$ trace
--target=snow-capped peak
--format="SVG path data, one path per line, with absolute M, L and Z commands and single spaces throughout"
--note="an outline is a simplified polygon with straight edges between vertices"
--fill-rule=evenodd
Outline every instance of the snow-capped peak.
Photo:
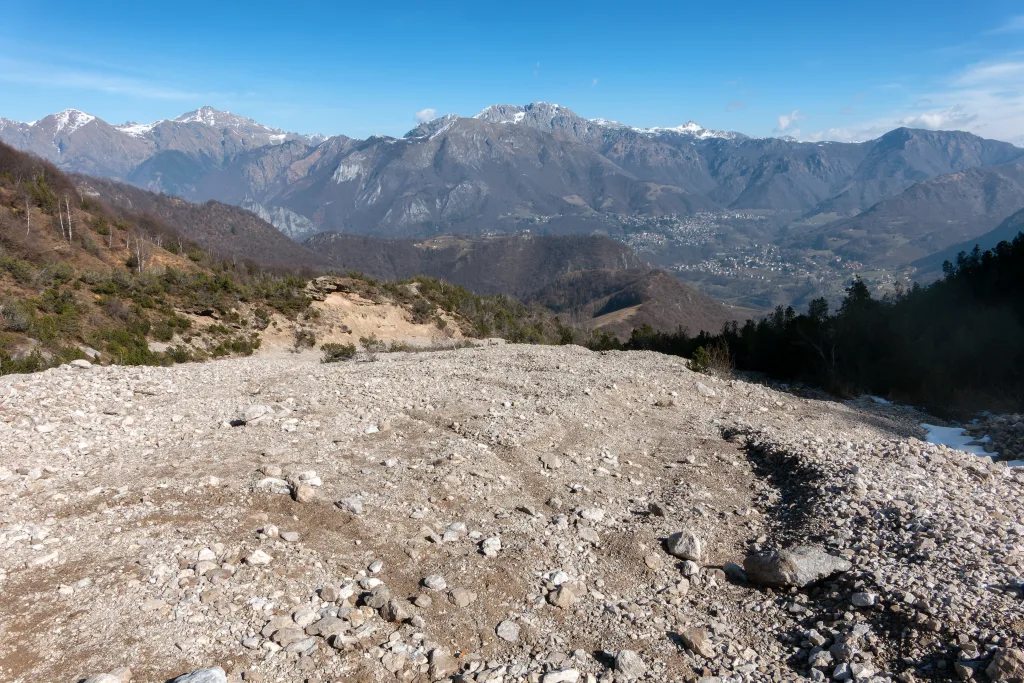
M 284 131 L 261 124 L 252 119 L 234 114 L 228 111 L 219 111 L 210 106 L 203 106 L 196 110 L 183 114 L 171 121 L 178 123 L 200 123 L 212 127 L 242 129 L 240 128 L 257 129 L 273 134 L 283 134 Z
M 76 109 L 68 109 L 54 115 L 57 132 L 72 133 L 82 127 L 93 121 L 96 117 Z
M 559 116 L 576 116 L 570 110 L 560 105 L 544 102 L 534 102 L 524 106 L 518 105 L 492 105 L 480 111 L 473 118 L 489 123 L 522 123 L 529 115 L 531 121 L 551 120 Z
M 141 124 L 134 122 L 130 122 L 114 127 L 119 131 L 133 137 L 143 137 L 154 129 L 158 125 L 165 122 L 167 120 L 161 120 L 146 124 Z
M 734 138 L 738 135 L 734 133 L 707 129 L 692 121 L 673 127 L 655 127 L 645 128 L 628 126 L 615 121 L 599 118 L 590 120 L 591 123 L 604 128 L 621 129 L 628 129 L 641 134 L 653 136 L 665 134 L 674 134 L 690 136 L 702 139 L 707 138 Z

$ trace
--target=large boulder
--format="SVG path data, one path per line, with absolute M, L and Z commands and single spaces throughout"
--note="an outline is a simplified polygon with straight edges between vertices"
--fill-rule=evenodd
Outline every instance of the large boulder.
M 180 676 L 174 679 L 171 683 L 227 683 L 226 672 L 220 667 L 212 667 L 198 670 Z
M 991 680 L 1001 683 L 1024 683 L 1024 650 L 1012 649 L 1001 649 L 997 651 L 986 671 Z
M 748 556 L 744 563 L 744 569 L 749 581 L 766 586 L 780 587 L 789 586 L 803 587 L 837 573 L 849 571 L 852 565 L 845 559 L 829 554 L 822 548 L 811 546 L 798 546 L 786 550 L 762 552 Z
M 689 530 L 684 530 L 671 534 L 665 542 L 667 552 L 677 558 L 699 562 L 703 561 L 704 548 L 703 543 L 701 538 L 693 532 Z

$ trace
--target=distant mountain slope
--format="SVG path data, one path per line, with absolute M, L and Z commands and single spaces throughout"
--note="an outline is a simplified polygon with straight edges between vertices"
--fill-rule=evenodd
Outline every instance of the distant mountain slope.
M 72 177 L 82 194 L 96 196 L 110 205 L 150 214 L 175 226 L 177 230 L 207 250 L 223 258 L 233 258 L 269 267 L 308 268 L 314 271 L 324 271 L 332 269 L 330 261 L 288 238 L 269 224 L 244 209 L 212 201 L 201 204 L 194 204 L 178 198 L 154 193 L 113 181 L 77 175 Z
M 1024 150 L 1007 143 L 984 139 L 969 133 L 958 131 L 934 131 L 899 128 L 884 135 L 873 144 L 845 187 L 818 207 L 817 213 L 849 214 L 873 205 L 887 197 L 892 196 L 918 182 L 941 175 L 978 167 L 993 166 L 1024 158 Z
M 719 332 L 725 323 L 740 318 L 720 303 L 689 287 L 673 276 L 662 271 L 647 269 L 631 269 L 617 271 L 597 270 L 568 273 L 536 292 L 530 299 L 554 310 L 571 314 L 571 319 L 586 326 L 609 331 L 624 339 L 628 338 L 633 328 L 647 324 L 660 331 L 675 332 L 681 327 L 694 335 L 703 330 L 713 333 Z
M 626 245 L 602 236 L 541 236 L 526 234 L 499 237 L 473 238 L 446 236 L 419 242 L 411 240 L 384 240 L 363 236 L 321 233 L 305 242 L 313 251 L 329 257 L 340 270 L 353 269 L 379 279 L 402 279 L 419 273 L 457 284 L 480 294 L 508 294 L 549 308 L 588 328 L 608 329 L 625 340 L 634 326 L 649 324 L 659 330 L 674 331 L 681 325 L 696 333 L 702 329 L 715 332 L 735 316 L 720 303 L 684 285 L 679 279 L 649 267 Z
M 1024 205 L 1024 164 L 1012 163 L 986 168 L 974 168 L 929 179 L 915 184 L 895 197 L 883 201 L 852 218 L 833 222 L 792 239 L 790 244 L 828 248 L 847 259 L 877 266 L 893 266 L 914 261 L 963 241 L 968 241 L 990 230 Z
M 925 282 L 941 277 L 943 263 L 947 261 L 954 263 L 958 254 L 962 252 L 971 252 L 976 245 L 983 251 L 992 249 L 1001 242 L 1005 241 L 1010 242 L 1019 234 L 1024 231 L 1024 207 L 1001 222 L 995 229 L 971 239 L 959 243 L 923 258 L 913 263 L 919 270 L 918 280 Z
M 297 240 L 319 231 L 421 238 L 448 232 L 475 234 L 556 228 L 587 232 L 599 229 L 602 216 L 683 214 L 716 209 L 762 210 L 790 215 L 854 214 L 936 175 L 1008 163 L 1023 156 L 1021 148 L 960 132 L 897 129 L 876 140 L 860 143 L 806 143 L 784 138 L 750 138 L 739 133 L 708 130 L 692 122 L 671 128 L 639 128 L 601 119 L 588 120 L 557 104 L 533 103 L 525 106 L 494 105 L 469 118 L 449 115 L 419 125 L 400 139 L 376 135 L 363 141 L 340 136 L 327 139 L 288 133 L 208 106 L 172 120 L 113 126 L 82 112 L 66 111 L 27 125 L 0 119 L 0 139 L 53 161 L 65 169 L 127 180 L 135 185 L 197 201 L 211 199 L 248 206 Z
M 340 270 L 357 270 L 378 279 L 402 279 L 421 274 L 442 279 L 465 287 L 480 294 L 506 294 L 518 297 L 526 296 L 567 273 L 594 270 L 611 271 L 648 268 L 628 246 L 609 238 L 598 236 L 538 236 L 527 234 L 500 237 L 472 238 L 446 236 L 419 242 L 411 240 L 390 240 L 323 232 L 305 242 L 310 250 L 327 258 Z

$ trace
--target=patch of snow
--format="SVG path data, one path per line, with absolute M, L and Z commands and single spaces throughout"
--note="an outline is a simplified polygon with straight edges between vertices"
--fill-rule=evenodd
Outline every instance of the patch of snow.
M 987 453 L 981 445 L 968 445 L 969 442 L 976 441 L 986 442 L 991 441 L 987 436 L 983 439 L 976 439 L 972 436 L 964 434 L 962 428 L 950 427 L 942 427 L 922 423 L 921 427 L 926 430 L 926 441 L 933 444 L 942 445 L 979 456 L 997 456 L 997 453 Z
M 429 139 L 433 139 L 444 133 L 450 129 L 454 125 L 454 121 L 448 123 L 444 125 L 428 137 Z
M 57 127 L 57 132 L 65 132 L 70 134 L 93 121 L 95 117 L 86 113 L 73 109 L 67 109 L 55 115 Z
M 867 398 L 876 403 L 882 405 L 891 406 L 892 402 L 883 398 L 875 396 L 868 395 Z
M 628 128 L 630 127 L 617 121 L 604 119 L 605 118 L 596 118 L 594 119 L 590 119 L 590 122 L 596 125 L 601 127 L 612 128 Z
M 133 137 L 143 137 L 149 133 L 158 125 L 164 122 L 165 120 L 158 121 L 146 124 L 141 124 L 133 122 L 129 122 L 115 127 L 119 131 Z

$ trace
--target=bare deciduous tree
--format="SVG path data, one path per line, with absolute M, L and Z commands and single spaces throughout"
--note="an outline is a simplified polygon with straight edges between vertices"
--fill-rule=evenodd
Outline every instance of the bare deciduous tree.
M 72 216 L 71 212 L 70 205 L 67 194 L 65 196 L 65 204 L 67 211 L 67 218 L 68 222 L 67 235 L 69 244 L 73 239 L 72 224 Z M 59 199 L 58 201 L 58 209 L 59 207 Z

